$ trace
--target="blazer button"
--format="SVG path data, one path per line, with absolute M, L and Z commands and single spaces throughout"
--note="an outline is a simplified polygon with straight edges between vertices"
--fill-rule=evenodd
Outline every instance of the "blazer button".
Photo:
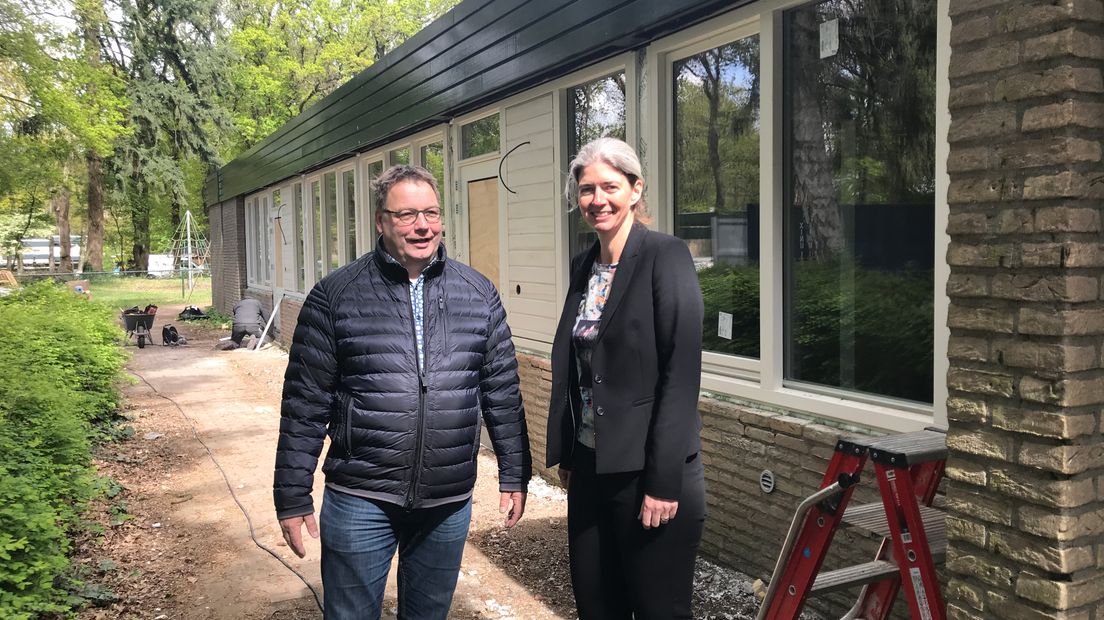
M 604 408 L 601 406 L 599 406 L 595 408 L 595 414 L 599 416 L 605 415 L 604 414 Z
M 598 384 L 600 384 L 604 381 L 602 375 L 598 374 L 594 376 L 594 382 Z

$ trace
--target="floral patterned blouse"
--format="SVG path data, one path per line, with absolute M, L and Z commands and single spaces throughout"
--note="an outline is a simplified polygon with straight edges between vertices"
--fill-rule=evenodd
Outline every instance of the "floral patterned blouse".
M 592 392 L 592 372 L 590 364 L 593 347 L 597 337 L 601 317 L 610 293 L 617 264 L 601 264 L 595 260 L 588 283 L 586 294 L 580 304 L 572 335 L 578 362 L 579 382 L 582 406 L 577 436 L 577 441 L 591 449 L 595 449 L 594 420 L 594 410 Z

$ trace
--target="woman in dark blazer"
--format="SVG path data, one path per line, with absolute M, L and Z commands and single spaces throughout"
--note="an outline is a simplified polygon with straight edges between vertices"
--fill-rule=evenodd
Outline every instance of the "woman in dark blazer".
M 705 516 L 703 466 L 699 457 L 701 424 L 697 406 L 700 381 L 703 301 L 691 255 L 683 240 L 647 229 L 643 198 L 644 181 L 638 156 L 621 140 L 603 138 L 585 145 L 571 164 L 566 193 L 599 237 L 595 245 L 572 260 L 570 284 L 552 350 L 553 383 L 548 428 L 547 466 L 559 464 L 559 476 L 568 490 L 568 526 L 572 583 L 580 619 L 653 619 L 691 618 L 693 570 Z

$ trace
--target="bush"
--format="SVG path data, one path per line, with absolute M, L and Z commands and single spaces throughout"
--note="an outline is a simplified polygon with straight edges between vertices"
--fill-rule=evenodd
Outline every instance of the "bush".
M 798 374 L 803 381 L 931 403 L 933 351 L 933 270 L 880 271 L 837 259 L 833 260 L 796 262 L 791 267 L 795 282 L 789 298 L 793 314 L 790 318 L 788 373 Z M 698 271 L 705 307 L 704 350 L 759 358 L 759 267 L 718 264 Z M 718 311 L 733 314 L 732 339 L 725 339 L 718 336 Z
M 0 522 L 5 524 L 0 536 L 0 618 L 28 618 L 44 612 L 61 610 L 65 594 L 56 582 L 67 567 L 68 533 L 78 526 L 81 513 L 96 491 L 95 473 L 91 463 L 91 446 L 96 439 L 106 435 L 117 414 L 118 396 L 116 387 L 125 357 L 117 343 L 121 336 L 110 311 L 50 283 L 39 283 L 0 299 L 0 455 Z

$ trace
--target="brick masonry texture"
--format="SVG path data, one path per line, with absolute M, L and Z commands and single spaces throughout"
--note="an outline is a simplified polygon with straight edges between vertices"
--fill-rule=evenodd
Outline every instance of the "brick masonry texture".
M 246 286 L 245 259 L 245 238 L 244 199 L 236 199 L 208 207 L 208 218 L 210 230 L 212 281 L 216 284 L 212 293 L 214 307 L 221 312 L 229 314 L 234 304 L 242 298 Z
M 1099 540 L 1104 531 L 1104 444 L 1100 437 L 1104 384 L 1101 343 L 1104 334 L 1102 206 L 1104 195 L 1104 0 L 950 0 L 951 17 L 949 199 L 949 366 L 947 503 L 949 540 L 946 596 L 950 618 L 1073 618 L 1104 620 L 1104 556 Z

